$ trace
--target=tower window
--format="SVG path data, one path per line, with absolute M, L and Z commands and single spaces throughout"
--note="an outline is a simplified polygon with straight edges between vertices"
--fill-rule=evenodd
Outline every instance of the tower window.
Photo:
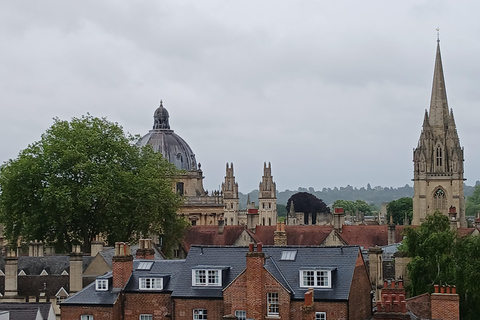
M 444 210 L 446 207 L 446 198 L 445 193 L 443 189 L 440 188 L 436 190 L 434 196 L 434 208 L 440 210 Z
M 442 149 L 439 145 L 439 147 L 437 147 L 436 152 L 436 166 L 438 167 L 442 167 Z

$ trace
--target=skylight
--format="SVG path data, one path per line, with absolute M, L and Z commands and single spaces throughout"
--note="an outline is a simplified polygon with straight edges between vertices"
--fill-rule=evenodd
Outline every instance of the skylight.
M 153 261 L 143 261 L 141 262 L 140 262 L 136 270 L 150 270 L 152 267 L 154 263 Z
M 289 250 L 283 250 L 282 253 L 281 260 L 285 260 L 294 261 L 296 257 L 297 251 Z

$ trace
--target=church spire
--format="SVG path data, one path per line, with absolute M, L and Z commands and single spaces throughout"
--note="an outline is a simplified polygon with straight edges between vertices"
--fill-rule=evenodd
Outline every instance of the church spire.
M 440 50 L 440 41 L 441 40 L 437 39 L 437 43 L 436 58 L 435 64 L 431 99 L 429 117 L 429 121 L 431 126 L 435 128 L 436 133 L 443 132 L 445 126 L 445 122 L 448 118 L 449 114 L 446 91 L 443 69 Z M 441 130 L 440 132 L 437 130 Z

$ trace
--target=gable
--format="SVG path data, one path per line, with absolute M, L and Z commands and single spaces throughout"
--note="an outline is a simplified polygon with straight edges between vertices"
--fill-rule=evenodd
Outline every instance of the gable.
M 97 254 L 93 260 L 90 264 L 85 270 L 83 274 L 87 276 L 93 276 L 102 275 L 109 271 L 111 271 L 111 268 L 104 258 L 101 254 Z
M 334 228 L 328 235 L 325 239 L 321 244 L 323 246 L 338 246 L 347 245 L 346 241 L 344 241 L 342 237 L 338 233 Z

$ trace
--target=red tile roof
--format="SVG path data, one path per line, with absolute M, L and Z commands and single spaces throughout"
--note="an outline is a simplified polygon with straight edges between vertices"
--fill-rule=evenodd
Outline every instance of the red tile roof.
M 330 233 L 333 229 L 333 226 L 305 225 L 298 225 L 293 226 L 287 225 L 285 229 L 287 236 L 287 245 L 321 245 L 322 243 Z M 274 245 L 274 231 L 276 230 L 276 226 L 257 226 L 256 228 L 255 235 L 263 244 L 268 245 Z
M 193 226 L 188 228 L 185 232 L 182 245 L 184 249 L 188 252 L 190 249 L 191 245 L 233 245 L 238 238 L 245 229 L 245 226 L 241 225 L 236 225 L 234 226 L 229 225 L 225 226 L 222 234 L 219 234 L 219 226 Z

